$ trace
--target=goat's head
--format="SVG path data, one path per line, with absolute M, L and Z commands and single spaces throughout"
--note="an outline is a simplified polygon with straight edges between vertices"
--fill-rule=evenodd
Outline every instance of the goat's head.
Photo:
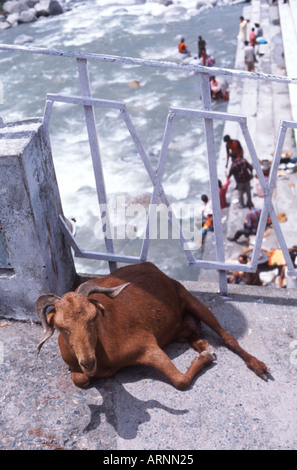
M 70 292 L 60 297 L 53 294 L 46 294 L 39 297 L 35 304 L 37 313 L 41 321 L 44 333 L 37 348 L 38 354 L 45 341 L 51 337 L 56 329 L 62 334 L 70 352 L 77 360 L 81 368 L 86 375 L 91 376 L 95 374 L 97 363 L 95 353 L 97 338 L 95 323 L 99 315 L 104 313 L 104 308 L 103 304 L 96 300 L 88 298 L 91 294 L 98 293 L 104 294 L 113 299 L 117 297 L 130 283 L 124 284 L 119 286 L 110 288 L 103 287 L 91 282 L 84 282 L 76 292 Z M 51 309 L 47 315 L 48 308 L 52 308 Z

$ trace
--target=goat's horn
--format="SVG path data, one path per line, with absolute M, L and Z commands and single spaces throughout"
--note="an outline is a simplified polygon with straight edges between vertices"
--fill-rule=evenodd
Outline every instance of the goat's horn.
M 37 349 L 37 353 L 39 353 L 41 348 L 45 341 L 51 337 L 54 333 L 54 329 L 48 325 L 46 318 L 46 311 L 48 307 L 55 305 L 58 300 L 62 299 L 54 294 L 46 294 L 41 296 L 36 300 L 35 306 L 37 313 L 42 325 L 44 333 L 41 339 Z
M 122 285 L 110 288 L 104 287 L 91 282 L 86 282 L 82 284 L 81 284 L 76 294 L 80 294 L 86 296 L 90 295 L 94 293 L 101 293 L 113 299 L 117 297 L 122 291 L 123 290 L 130 285 L 130 283 L 122 284 Z

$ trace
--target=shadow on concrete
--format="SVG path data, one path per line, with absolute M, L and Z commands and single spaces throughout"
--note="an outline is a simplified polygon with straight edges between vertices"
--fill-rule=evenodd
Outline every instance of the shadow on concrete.
M 150 421 L 151 417 L 149 410 L 162 410 L 173 415 L 182 416 L 190 412 L 188 409 L 175 409 L 162 404 L 157 400 L 141 400 L 127 391 L 124 385 L 126 383 L 136 383 L 142 378 L 144 374 L 147 379 L 160 380 L 157 376 L 157 372 L 147 367 L 139 366 L 135 375 L 135 369 L 129 368 L 113 377 L 113 379 L 109 379 L 109 384 L 96 381 L 93 386 L 103 398 L 103 403 L 100 405 L 92 404 L 88 404 L 91 414 L 90 421 L 83 431 L 88 433 L 99 427 L 101 423 L 104 419 L 112 426 L 118 435 L 125 440 L 134 439 L 137 435 L 140 426 Z M 118 409 L 119 405 L 122 409 L 122 412 Z

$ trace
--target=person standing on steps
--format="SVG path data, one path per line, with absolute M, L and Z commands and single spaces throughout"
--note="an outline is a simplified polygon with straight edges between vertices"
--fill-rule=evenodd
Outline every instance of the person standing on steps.
M 236 153 L 238 157 L 242 157 L 244 156 L 244 152 L 241 144 L 239 140 L 235 139 L 232 139 L 229 135 L 225 135 L 223 140 L 226 144 L 226 151 L 227 157 L 226 164 L 226 168 L 228 167 L 229 159 L 230 158 L 232 153 Z
M 237 38 L 243 45 L 244 47 L 244 44 L 247 39 L 247 20 L 242 16 L 240 16 L 239 21 L 239 30 Z
M 236 153 L 232 153 L 231 156 L 232 160 L 232 164 L 229 173 L 228 177 L 230 180 L 232 175 L 234 177 L 237 184 L 237 189 L 239 193 L 239 203 L 241 208 L 248 207 L 253 205 L 251 195 L 251 186 L 250 182 L 253 176 L 252 171 L 253 173 L 253 167 L 246 159 L 242 157 L 238 157 Z M 246 206 L 244 203 L 244 196 L 246 193 L 247 199 Z
M 249 72 L 254 72 L 255 70 L 255 63 L 256 61 L 254 47 L 247 41 L 245 41 L 244 52 L 244 59 L 246 67 Z

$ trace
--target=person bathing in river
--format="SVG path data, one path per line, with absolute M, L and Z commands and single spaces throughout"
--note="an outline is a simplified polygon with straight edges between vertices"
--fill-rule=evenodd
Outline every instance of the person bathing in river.
M 219 100 L 223 98 L 222 89 L 221 91 L 221 86 L 220 82 L 216 79 L 217 78 L 213 76 L 210 79 L 211 100 Z
M 178 49 L 179 53 L 188 55 L 189 57 L 191 54 L 188 48 L 186 43 L 185 42 L 185 38 L 182 37 L 180 42 L 178 46 Z

